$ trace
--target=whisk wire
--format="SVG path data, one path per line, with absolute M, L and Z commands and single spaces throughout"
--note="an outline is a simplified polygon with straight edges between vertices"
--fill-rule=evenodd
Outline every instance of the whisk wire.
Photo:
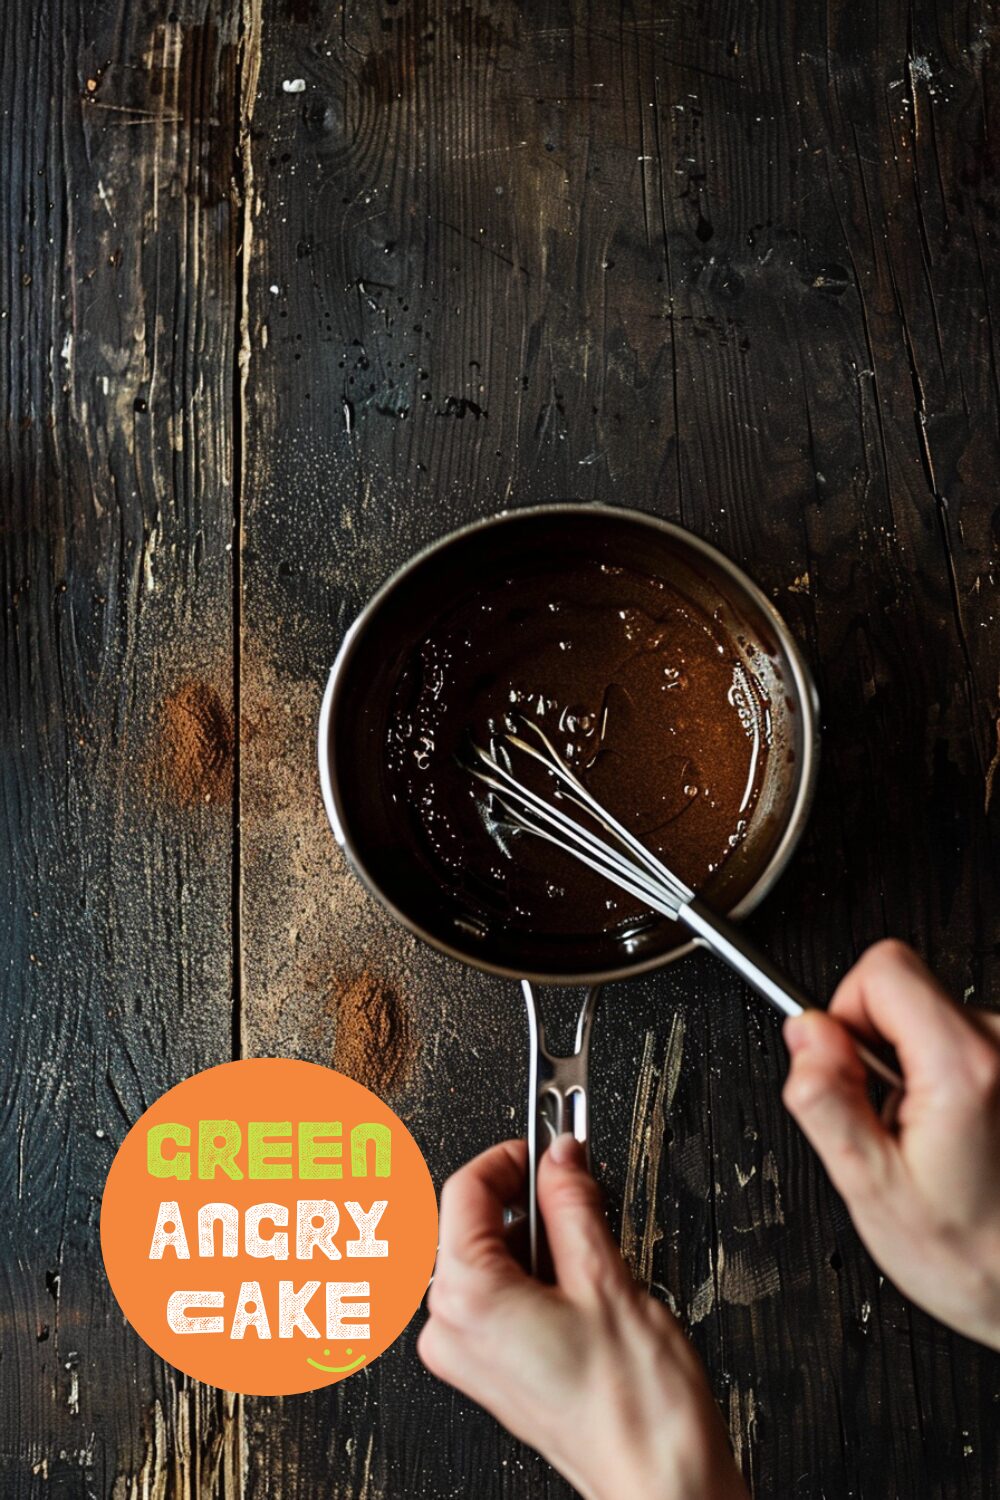
M 523 750 L 570 787 L 589 812 L 610 832 L 626 846 L 642 865 L 674 891 L 679 901 L 690 900 L 694 892 L 621 823 L 613 817 L 571 770 L 540 726 L 528 719 L 525 724 L 542 742 L 548 752 L 547 756 L 519 736 L 511 733 L 506 737 L 508 742 Z
M 546 840 L 566 852 L 661 914 L 677 920 L 678 904 L 672 897 L 666 900 L 661 889 L 624 860 L 611 857 L 610 849 L 606 859 L 591 858 L 580 845 L 567 842 L 533 821 L 531 815 L 511 804 L 502 793 L 497 793 L 500 803 L 513 815 L 515 826 Z
M 571 841 L 560 846 L 578 858 L 584 858 L 583 850 L 612 867 L 613 874 L 602 868 L 600 872 L 615 880 L 620 876 L 639 881 L 644 885 L 643 899 L 655 899 L 662 902 L 666 899 L 662 886 L 626 857 L 577 821 L 522 784 L 500 764 L 497 757 L 476 746 L 476 753 L 481 761 L 490 768 L 492 775 L 473 767 L 472 774 L 491 789 L 511 814 L 514 825 L 530 832 L 538 832 L 537 828 L 529 825 L 528 817 L 533 816 L 559 829 Z M 670 893 L 670 909 L 666 914 L 675 916 L 679 898 Z

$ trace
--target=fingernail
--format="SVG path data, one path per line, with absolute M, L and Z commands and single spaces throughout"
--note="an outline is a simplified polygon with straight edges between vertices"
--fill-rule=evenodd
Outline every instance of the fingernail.
M 568 1131 L 557 1135 L 548 1149 L 549 1156 L 556 1165 L 561 1167 L 578 1166 L 582 1164 L 583 1155 L 581 1143 Z
M 810 1036 L 809 1022 L 806 1016 L 792 1016 L 786 1020 L 783 1027 L 783 1035 L 788 1050 L 794 1055 L 809 1044 Z

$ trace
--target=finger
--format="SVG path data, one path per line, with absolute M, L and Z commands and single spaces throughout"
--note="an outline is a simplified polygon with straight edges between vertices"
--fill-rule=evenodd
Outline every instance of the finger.
M 982 1034 L 949 997 L 917 954 L 899 941 L 889 940 L 871 946 L 844 978 L 830 1003 L 829 1012 L 869 1039 L 885 1038 L 894 1045 L 909 1088 L 933 1088 L 944 1078 L 957 1076 L 957 1069 L 968 1052 L 970 1041 L 982 1042 Z
M 538 1200 L 558 1285 L 570 1298 L 583 1298 L 612 1286 L 631 1285 L 627 1269 L 605 1218 L 600 1190 L 586 1168 L 584 1148 L 569 1133 L 557 1137 L 541 1159 L 538 1175 Z
M 992 1041 L 1000 1043 L 1000 1013 L 987 1011 L 979 1008 L 964 1008 L 962 1014 L 981 1029 Z
M 439 1231 L 439 1260 L 484 1265 L 519 1275 L 524 1274 L 512 1255 L 505 1227 L 504 1209 L 525 1192 L 527 1171 L 527 1148 L 525 1140 L 510 1140 L 498 1144 L 479 1155 L 456 1172 L 445 1182 L 441 1195 Z
M 424 1325 L 418 1335 L 416 1346 L 418 1357 L 431 1374 L 442 1380 L 450 1380 L 454 1363 L 454 1353 L 453 1340 L 446 1324 L 432 1317 Z
M 785 1022 L 784 1035 L 793 1059 L 783 1093 L 784 1103 L 820 1156 L 836 1188 L 850 1205 L 885 1189 L 898 1148 L 874 1110 L 866 1092 L 866 1073 L 849 1035 L 841 1024 L 823 1011 L 809 1011 Z

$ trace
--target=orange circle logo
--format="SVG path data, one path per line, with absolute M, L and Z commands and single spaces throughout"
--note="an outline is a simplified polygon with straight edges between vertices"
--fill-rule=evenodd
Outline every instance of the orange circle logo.
M 427 1166 L 413 1138 L 394 1112 L 362 1085 L 330 1069 L 301 1061 L 256 1059 L 228 1063 L 199 1072 L 162 1095 L 131 1128 L 111 1165 L 101 1207 L 101 1243 L 109 1283 L 131 1326 L 155 1352 L 188 1375 L 231 1391 L 259 1395 L 289 1395 L 334 1383 L 369 1364 L 396 1339 L 416 1311 L 432 1272 L 437 1236 L 437 1202 Z

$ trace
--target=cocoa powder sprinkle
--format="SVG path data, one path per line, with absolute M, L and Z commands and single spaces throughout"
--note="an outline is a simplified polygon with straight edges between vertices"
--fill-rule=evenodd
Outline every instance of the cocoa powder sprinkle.
M 232 795 L 234 740 L 232 716 L 216 689 L 204 681 L 192 678 L 184 682 L 165 698 L 162 705 L 161 724 L 162 739 L 158 757 L 158 769 L 166 786 L 178 801 L 185 805 L 228 802 Z
M 363 973 L 351 981 L 337 987 L 335 997 L 337 1018 L 333 1066 L 384 1097 L 404 1082 L 411 1070 L 419 1048 L 405 1003 L 397 991 L 381 983 L 371 973 Z

